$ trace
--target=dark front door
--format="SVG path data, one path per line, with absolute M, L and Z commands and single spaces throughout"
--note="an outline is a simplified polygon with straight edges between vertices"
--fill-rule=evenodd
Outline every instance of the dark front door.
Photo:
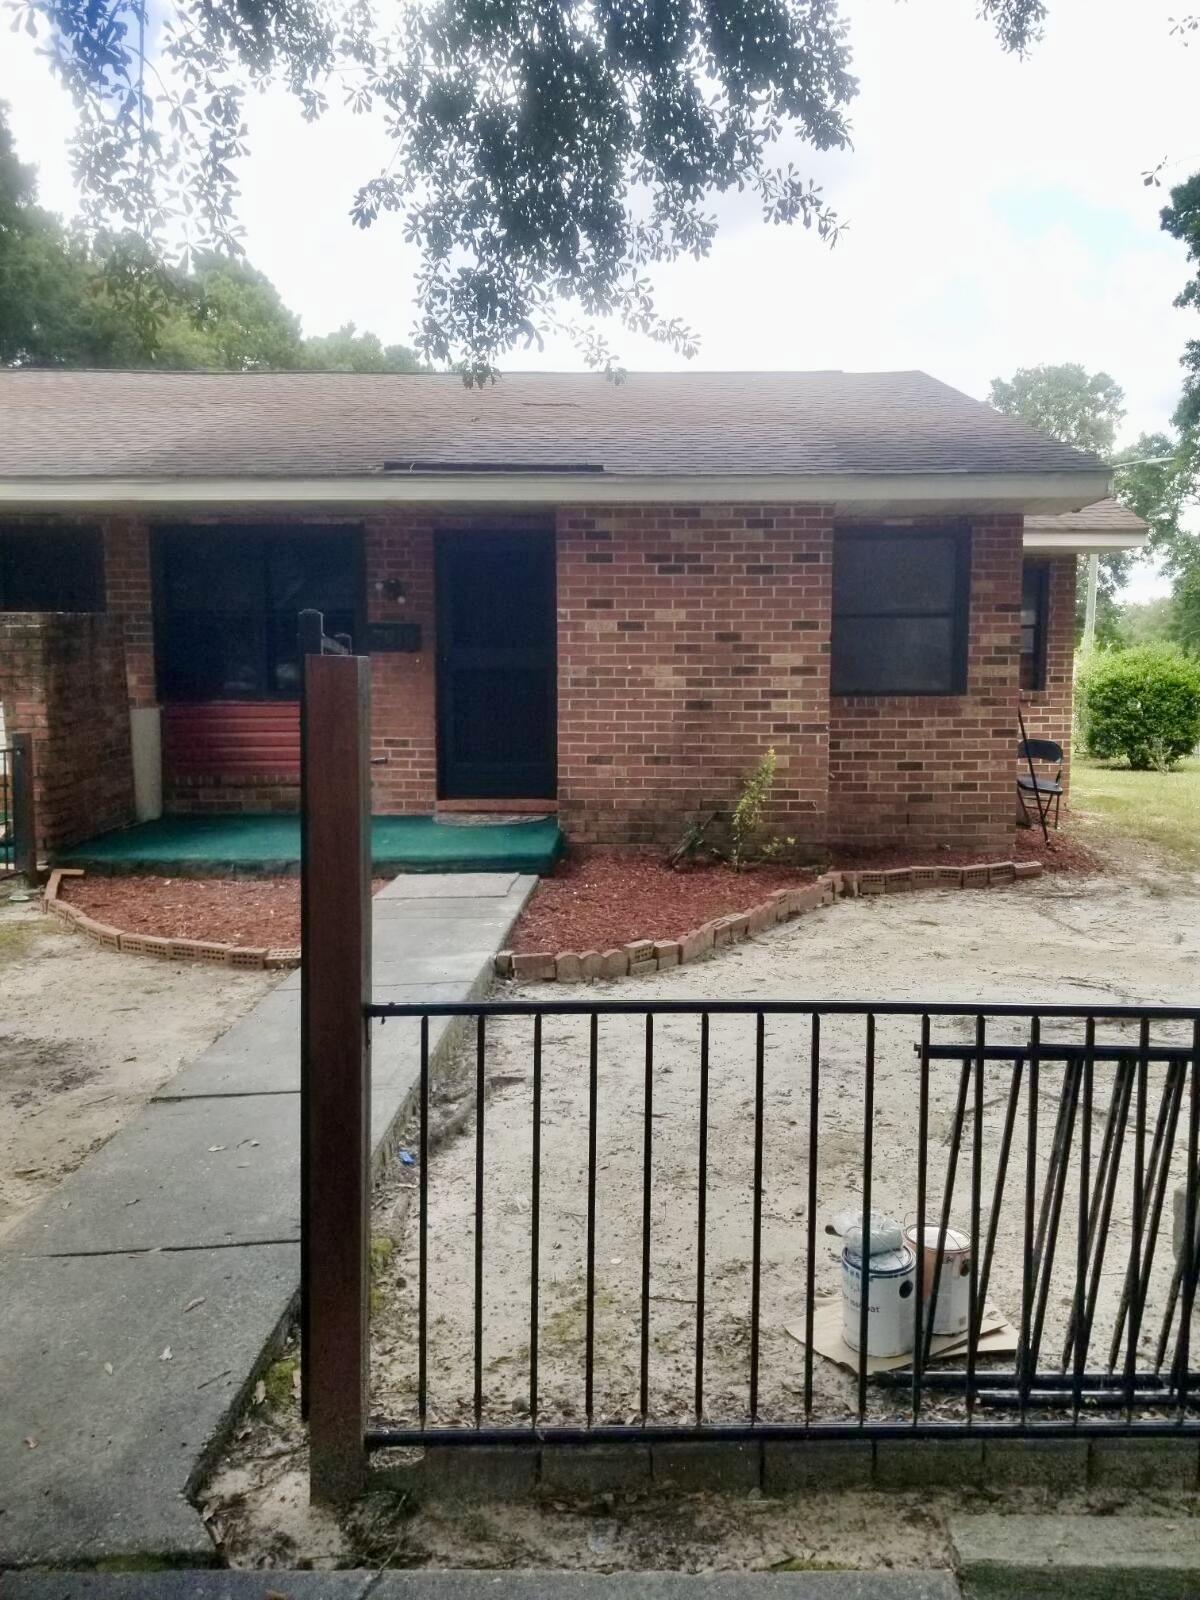
M 492 533 L 485 530 L 437 535 L 439 794 L 442 799 L 553 798 L 556 792 L 555 721 L 556 629 L 553 533 L 548 532 Z

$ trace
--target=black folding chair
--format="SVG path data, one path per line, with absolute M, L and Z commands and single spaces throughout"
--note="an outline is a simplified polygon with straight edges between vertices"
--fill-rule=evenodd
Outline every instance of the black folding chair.
M 1022 712 L 1018 706 L 1018 713 L 1021 735 L 1017 754 L 1026 764 L 1027 772 L 1018 774 L 1017 781 L 1018 798 L 1025 826 L 1033 825 L 1026 800 L 1033 798 L 1045 841 L 1049 845 L 1048 819 L 1052 810 L 1055 830 L 1059 828 L 1059 817 L 1063 787 L 1061 782 L 1063 771 L 1064 756 L 1063 747 L 1054 741 L 1042 739 L 1030 739 L 1027 735 Z M 1053 778 L 1039 776 L 1035 766 L 1036 762 L 1044 762 L 1056 768 Z

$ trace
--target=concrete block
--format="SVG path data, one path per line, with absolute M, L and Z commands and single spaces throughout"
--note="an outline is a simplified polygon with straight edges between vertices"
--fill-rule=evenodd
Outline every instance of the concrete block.
M 730 928 L 731 938 L 735 941 L 739 941 L 748 937 L 750 931 L 749 912 L 743 912 L 734 914 L 725 919 Z
M 935 866 L 916 866 L 909 869 L 913 890 L 947 887 L 951 886 L 956 887 L 960 886 L 961 874 L 960 869 Z
M 1023 1600 L 1042 1595 L 1061 1600 L 1175 1600 L 1195 1595 L 1200 1584 L 1200 1523 L 1188 1517 L 1119 1517 L 986 1514 L 950 1517 L 948 1528 L 956 1562 L 967 1593 L 982 1600 Z
M 1200 1444 L 1195 1440 L 1160 1438 L 1129 1438 L 1098 1439 L 1091 1441 L 1091 1481 L 1093 1485 L 1136 1491 L 1147 1489 L 1170 1489 L 1195 1490 L 1200 1476 Z
M 836 871 L 822 874 L 818 877 L 817 882 L 830 899 L 836 898 L 845 892 L 845 874 Z
M 1043 875 L 1043 863 L 1039 861 L 1021 861 L 1014 863 L 1014 880 L 1021 881 L 1035 879 Z
M 654 945 L 652 940 L 644 939 L 629 942 L 625 948 L 631 964 L 636 961 L 642 961 L 652 958 L 654 954 Z
M 567 951 L 559 954 L 556 959 L 556 979 L 560 982 L 573 983 L 581 981 L 583 976 L 581 956 L 575 952 Z
M 713 948 L 722 948 L 728 946 L 732 941 L 732 929 L 730 923 L 727 919 L 719 919 L 711 924 Z
M 761 1446 L 755 1443 L 731 1444 L 707 1441 L 656 1444 L 652 1448 L 652 1473 L 655 1486 L 677 1489 L 687 1492 L 706 1491 L 728 1493 L 744 1493 L 761 1486 L 762 1470 Z
M 885 892 L 890 893 L 905 892 L 909 891 L 914 887 L 911 869 L 907 868 L 885 870 L 883 875 L 885 879 Z
M 789 915 L 793 916 L 802 915 L 819 908 L 826 903 L 826 889 L 819 883 L 789 890 L 786 895 L 786 899 Z
M 651 1480 L 651 1454 L 649 1445 L 591 1445 L 576 1447 L 546 1445 L 542 1451 L 540 1483 L 543 1490 L 551 1493 L 584 1497 L 607 1492 L 644 1489 Z
M 885 873 L 881 871 L 862 871 L 856 874 L 857 886 L 856 893 L 860 896 L 879 894 L 887 892 L 887 878 Z
M 810 1442 L 764 1442 L 763 1487 L 767 1495 L 813 1488 L 870 1488 L 873 1480 L 874 1446 L 870 1440 L 829 1441 L 818 1440 Z
M 711 926 L 706 924 L 684 936 L 679 942 L 681 964 L 699 959 L 712 951 L 714 944 L 714 935 Z
M 987 1439 L 984 1450 L 984 1477 L 988 1486 L 1021 1487 L 1050 1487 L 1066 1491 L 1087 1486 L 1089 1453 L 1087 1439 L 1009 1439 Z
M 539 1451 L 535 1445 L 500 1448 L 432 1447 L 425 1450 L 420 1466 L 420 1493 L 429 1499 L 482 1501 L 526 1498 L 532 1494 L 537 1484 Z
M 1009 884 L 1015 881 L 1015 864 L 1011 861 L 988 864 L 988 878 L 989 886 Z
M 553 980 L 556 975 L 556 963 L 554 954 L 546 952 L 520 953 L 513 955 L 513 977 L 520 981 Z
M 631 960 L 629 966 L 629 976 L 638 977 L 658 973 L 658 961 L 651 955 L 648 959 Z
M 769 927 L 773 927 L 777 920 L 777 902 L 768 901 L 751 908 L 748 914 L 749 920 L 749 931 L 752 935 L 763 932 Z
M 512 976 L 513 970 L 513 952 L 509 950 L 502 950 L 495 955 L 494 962 L 495 973 L 498 977 L 505 978 Z
M 629 969 L 629 960 L 627 951 L 623 947 L 619 948 L 614 947 L 603 952 L 601 959 L 601 965 L 600 976 L 607 979 L 626 976 Z
M 580 957 L 582 980 L 590 982 L 595 980 L 603 975 L 603 957 L 600 951 L 594 950 L 583 951 Z
M 176 961 L 206 964 L 224 963 L 233 946 L 207 941 L 183 939 L 171 939 L 171 959 Z
M 667 942 L 655 942 L 654 947 L 654 954 L 659 970 L 666 970 L 680 964 L 681 952 L 679 940 Z
M 121 952 L 153 956 L 169 960 L 171 941 L 157 936 L 128 934 L 122 934 L 119 939 Z
M 876 1447 L 875 1480 L 877 1487 L 896 1488 L 938 1486 L 956 1486 L 982 1483 L 984 1474 L 983 1445 L 981 1440 L 933 1439 L 893 1440 L 878 1440 Z
M 990 879 L 990 867 L 986 864 L 974 864 L 961 868 L 961 885 L 964 889 L 988 887 Z

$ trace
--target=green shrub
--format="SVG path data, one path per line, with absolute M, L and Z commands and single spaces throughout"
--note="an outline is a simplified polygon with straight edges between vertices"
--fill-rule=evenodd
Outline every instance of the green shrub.
M 1170 645 L 1148 645 L 1094 655 L 1087 665 L 1081 682 L 1087 753 L 1103 758 L 1124 758 L 1134 770 L 1165 770 L 1200 744 L 1200 665 Z

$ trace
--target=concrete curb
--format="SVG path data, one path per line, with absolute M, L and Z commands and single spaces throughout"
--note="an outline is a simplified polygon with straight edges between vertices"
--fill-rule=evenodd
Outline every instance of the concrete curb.
M 750 938 L 780 923 L 835 904 L 838 899 L 940 888 L 987 888 L 1041 877 L 1043 863 L 1009 861 L 963 866 L 921 866 L 884 870 L 836 871 L 823 874 L 811 883 L 778 890 L 745 910 L 710 920 L 673 941 L 638 940 L 603 951 L 517 952 L 502 949 L 495 957 L 496 976 L 521 982 L 550 981 L 574 983 L 648 974 L 704 959 L 715 950 Z
M 950 1518 L 949 1531 L 964 1590 L 971 1600 L 1028 1600 L 1037 1596 L 1054 1596 L 1058 1600 L 1180 1600 L 1200 1593 L 1200 1524 L 1186 1514 L 1158 1517 L 983 1514 Z

